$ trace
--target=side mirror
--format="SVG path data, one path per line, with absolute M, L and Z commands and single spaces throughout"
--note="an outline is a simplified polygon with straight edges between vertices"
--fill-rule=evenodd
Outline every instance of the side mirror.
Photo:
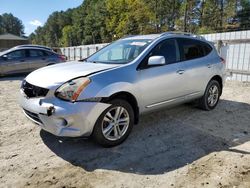
M 3 55 L 2 58 L 3 60 L 7 61 L 8 59 L 7 55 Z
M 164 56 L 151 56 L 148 61 L 148 65 L 162 65 L 166 64 L 166 61 Z

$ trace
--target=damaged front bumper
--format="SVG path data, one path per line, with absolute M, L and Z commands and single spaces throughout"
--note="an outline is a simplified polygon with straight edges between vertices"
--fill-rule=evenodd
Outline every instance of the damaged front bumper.
M 39 98 L 27 98 L 21 92 L 19 102 L 22 108 L 25 115 L 32 121 L 37 124 L 43 129 L 57 136 L 72 137 L 86 136 L 90 136 L 93 130 L 95 124 L 98 118 L 104 110 L 108 108 L 111 105 L 109 104 L 98 102 L 78 102 L 72 103 L 65 101 L 63 101 L 55 97 L 47 98 L 49 99 Z

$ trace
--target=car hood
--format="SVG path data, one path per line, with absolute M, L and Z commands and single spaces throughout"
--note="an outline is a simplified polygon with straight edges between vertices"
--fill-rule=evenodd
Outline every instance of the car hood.
M 67 63 L 62 63 L 41 68 L 29 74 L 25 79 L 28 82 L 33 85 L 39 86 L 40 87 L 52 89 L 52 88 L 57 87 L 65 82 L 78 77 L 85 76 L 98 72 L 112 68 L 119 66 L 120 65 L 110 64 L 93 63 L 83 62 L 65 62 Z

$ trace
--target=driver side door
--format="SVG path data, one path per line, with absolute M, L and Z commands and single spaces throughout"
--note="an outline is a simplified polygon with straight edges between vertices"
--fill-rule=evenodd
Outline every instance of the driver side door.
M 138 83 L 138 87 L 140 88 L 143 107 L 141 107 L 143 112 L 154 110 L 163 107 L 183 101 L 183 98 L 186 94 L 185 87 L 183 87 L 185 84 L 185 80 L 182 74 L 183 67 L 181 62 L 180 64 L 180 55 L 178 45 L 176 39 L 168 39 L 159 43 L 149 54 L 143 61 L 139 67 L 138 74 L 139 79 Z M 165 57 L 166 62 L 164 65 L 150 66 L 148 64 L 148 59 L 153 56 L 161 56 Z

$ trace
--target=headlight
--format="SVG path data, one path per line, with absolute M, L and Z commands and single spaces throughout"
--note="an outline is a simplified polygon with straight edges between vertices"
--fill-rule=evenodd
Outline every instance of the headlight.
M 87 86 L 91 81 L 90 79 L 85 77 L 81 77 L 67 82 L 58 88 L 55 93 L 55 96 L 61 99 L 73 102 L 75 102 L 81 93 Z

